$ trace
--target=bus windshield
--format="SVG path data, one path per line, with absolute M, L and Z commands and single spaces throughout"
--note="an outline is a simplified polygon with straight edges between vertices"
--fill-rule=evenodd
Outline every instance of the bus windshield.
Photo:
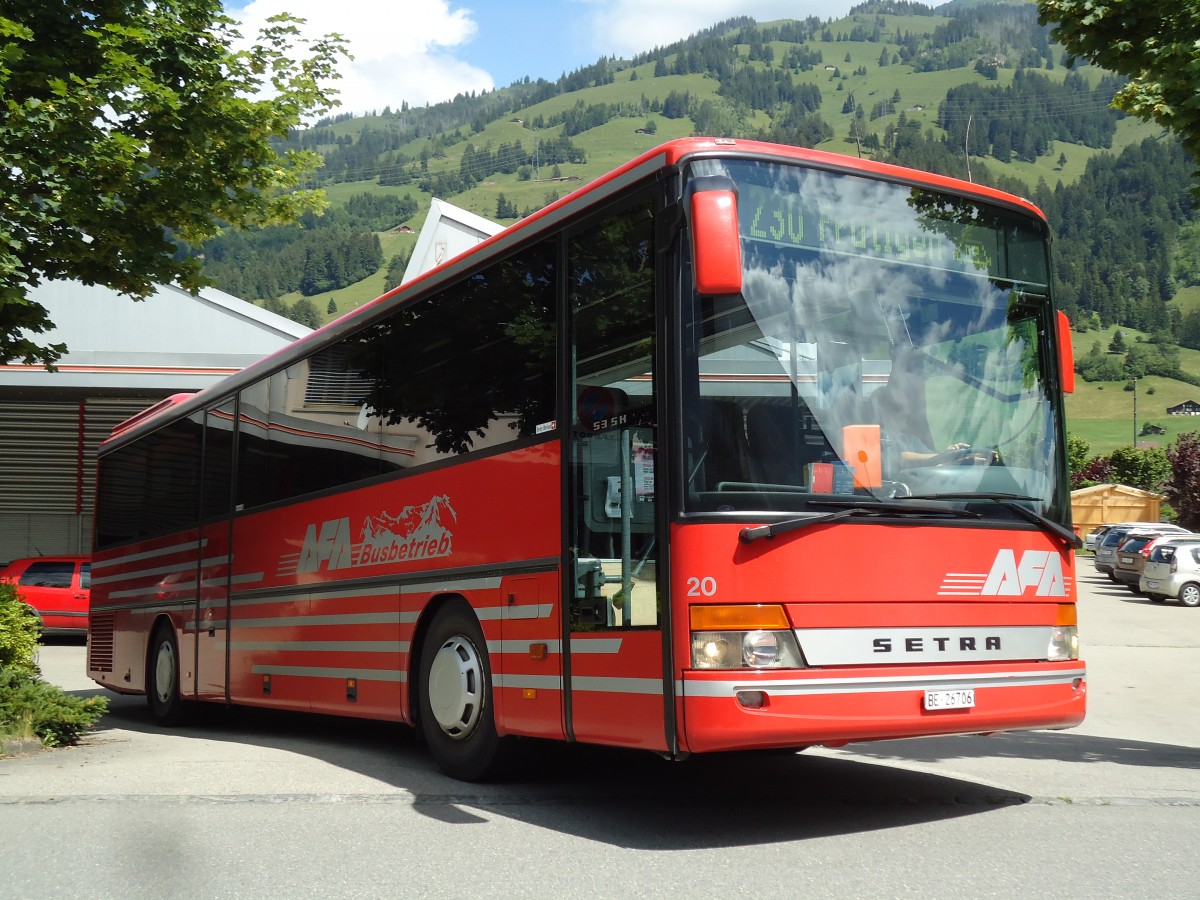
M 740 296 L 684 299 L 683 382 L 684 511 L 710 513 L 826 509 L 836 500 L 902 504 L 916 497 L 961 501 L 1016 500 L 1030 511 L 1062 521 L 1060 404 L 1054 395 L 1046 241 L 1042 222 L 1029 214 L 930 189 L 792 165 L 740 160 L 703 160 L 692 166 L 693 176 L 724 175 L 736 184 L 743 263 L 743 292 Z M 1012 516 L 996 503 L 987 516 Z

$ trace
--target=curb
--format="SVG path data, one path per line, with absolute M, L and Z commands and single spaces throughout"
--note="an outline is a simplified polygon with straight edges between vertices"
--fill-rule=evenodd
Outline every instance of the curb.
M 0 758 L 7 758 L 32 754 L 43 749 L 43 743 L 37 738 L 21 739 L 0 740 Z

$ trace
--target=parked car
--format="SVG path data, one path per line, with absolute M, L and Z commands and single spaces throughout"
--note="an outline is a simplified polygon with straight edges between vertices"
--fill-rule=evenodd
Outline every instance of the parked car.
M 1113 527 L 1113 524 L 1103 524 L 1092 530 L 1084 539 L 1084 549 L 1091 552 L 1095 552 L 1097 544 L 1106 532 Z
M 1117 549 L 1132 531 L 1152 531 L 1163 534 L 1190 534 L 1185 528 L 1164 523 L 1138 522 L 1116 524 L 1107 531 L 1097 545 L 1095 553 L 1094 566 L 1097 571 L 1108 576 L 1110 580 L 1117 581 L 1113 573 Z
M 0 573 L 0 580 L 11 582 L 16 586 L 18 596 L 35 610 L 41 619 L 44 634 L 86 634 L 90 607 L 90 556 L 54 556 L 19 559 L 8 564 Z
M 1180 544 L 1188 542 L 1200 543 L 1200 535 L 1182 535 L 1166 534 L 1155 531 L 1132 531 L 1117 549 L 1112 576 L 1115 580 L 1128 586 L 1130 590 L 1136 594 L 1141 594 L 1140 579 L 1148 557 L 1155 547 L 1165 543 Z
M 1179 543 L 1163 542 L 1155 547 L 1145 565 L 1139 583 L 1140 590 L 1153 602 L 1162 602 L 1169 598 L 1177 598 L 1183 606 L 1200 607 L 1200 542 Z
M 1144 557 L 1138 552 L 1151 543 L 1160 535 L 1156 532 L 1147 532 L 1133 531 L 1128 534 L 1118 547 L 1113 559 L 1112 580 L 1126 585 L 1136 592 L 1138 590 L 1137 583 L 1141 573 L 1140 563 L 1144 563 Z

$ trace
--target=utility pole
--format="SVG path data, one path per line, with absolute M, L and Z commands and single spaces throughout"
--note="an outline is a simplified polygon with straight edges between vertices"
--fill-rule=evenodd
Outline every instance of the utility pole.
M 1138 428 L 1137 424 L 1138 412 L 1137 377 L 1134 377 L 1132 381 L 1133 385 L 1133 448 L 1137 449 Z
M 970 130 L 973 118 L 973 114 L 969 115 L 964 143 L 968 181 L 973 183 L 970 164 L 969 140 Z

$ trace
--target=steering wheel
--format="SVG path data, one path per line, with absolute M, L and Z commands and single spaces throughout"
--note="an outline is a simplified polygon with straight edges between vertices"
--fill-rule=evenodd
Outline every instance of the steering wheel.
M 936 455 L 929 460 L 929 465 L 938 466 L 956 465 L 961 466 L 980 466 L 1003 465 L 998 451 L 992 448 L 982 447 L 976 447 L 967 445 L 953 448 Z

